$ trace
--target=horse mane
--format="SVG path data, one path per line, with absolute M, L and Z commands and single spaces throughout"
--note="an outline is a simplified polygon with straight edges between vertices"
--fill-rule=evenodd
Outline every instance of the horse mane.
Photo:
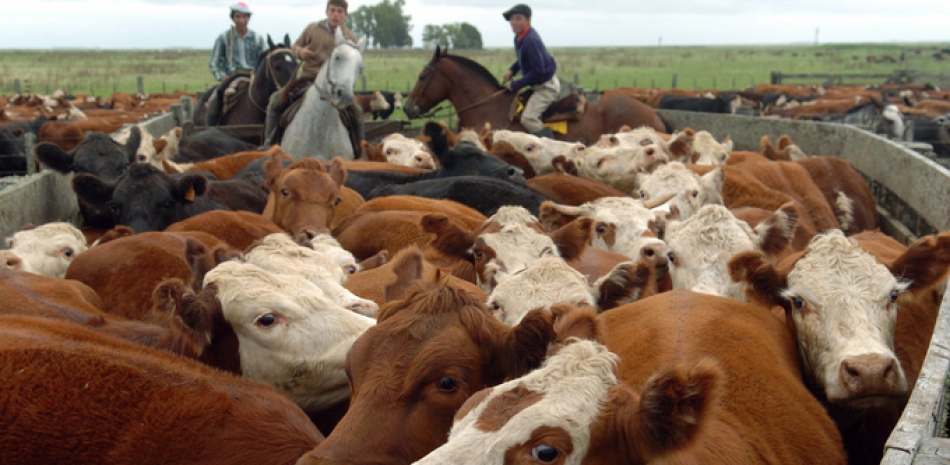
M 497 79 L 488 69 L 471 59 L 457 55 L 443 55 L 439 58 L 446 58 L 456 62 L 473 71 L 491 83 L 500 90 L 501 86 Z

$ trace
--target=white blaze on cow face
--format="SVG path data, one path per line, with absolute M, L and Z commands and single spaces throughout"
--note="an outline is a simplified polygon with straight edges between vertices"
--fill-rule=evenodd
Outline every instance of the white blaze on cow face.
M 487 219 L 483 224 L 496 223 L 502 226 L 512 224 L 517 224 L 525 226 L 537 225 L 540 229 L 540 220 L 523 207 L 519 206 L 503 206 L 498 209 L 496 213 Z
M 552 304 L 563 303 L 579 307 L 584 306 L 596 307 L 596 301 L 584 275 L 572 268 L 560 257 L 547 257 L 534 262 L 526 269 L 510 276 L 499 283 L 490 294 L 486 305 L 494 316 L 504 323 L 512 326 L 516 325 L 532 310 L 538 308 L 550 308 Z
M 708 131 L 699 131 L 694 135 L 693 146 L 693 156 L 692 163 L 699 165 L 725 165 L 733 148 L 733 143 L 728 137 L 721 143 L 717 141 Z
M 555 172 L 551 161 L 556 157 L 563 155 L 569 160 L 577 160 L 585 154 L 586 147 L 582 144 L 573 142 L 567 142 L 544 138 L 522 132 L 505 130 L 496 130 L 492 136 L 492 143 L 507 142 L 517 151 L 523 155 L 538 175 L 551 174 Z
M 868 407 L 887 402 L 887 398 L 906 394 L 908 388 L 906 378 L 894 352 L 894 332 L 897 308 L 895 302 L 898 296 L 910 283 L 900 283 L 886 267 L 838 230 L 815 237 L 787 277 L 787 289 L 781 294 L 791 302 L 792 319 L 796 327 L 805 371 L 824 392 L 830 403 L 843 403 L 857 407 Z
M 730 276 L 728 264 L 732 256 L 745 251 L 765 249 L 769 253 L 774 253 L 786 247 L 794 231 L 797 220 L 790 204 L 785 210 L 780 210 L 770 219 L 762 223 L 754 230 L 745 222 L 736 218 L 728 209 L 720 205 L 706 205 L 686 221 L 673 221 L 667 225 L 664 238 L 668 247 L 669 271 L 674 289 L 686 289 L 703 293 L 728 297 L 745 302 L 745 284 L 733 282 Z
M 645 249 L 649 250 L 653 253 L 665 247 L 665 243 L 656 237 L 655 214 L 637 199 L 622 197 L 607 197 L 586 203 L 577 208 L 577 214 L 589 217 L 593 219 L 591 244 L 595 247 L 619 253 L 626 256 L 635 261 L 640 259 Z
M 432 154 L 427 151 L 425 144 L 415 139 L 408 138 L 398 133 L 394 133 L 383 139 L 381 151 L 389 163 L 405 166 L 414 167 L 424 169 L 434 169 L 436 165 L 434 160 Z
M 252 264 L 229 261 L 217 266 L 205 276 L 204 286 L 214 285 L 217 290 L 216 298 L 220 302 L 225 320 L 232 326 L 238 338 L 242 372 L 244 377 L 265 382 L 285 391 L 295 403 L 305 410 L 320 410 L 345 400 L 349 394 L 348 381 L 344 369 L 346 356 L 354 341 L 376 322 L 372 319 L 349 311 L 325 298 L 316 286 L 301 277 L 290 274 L 277 275 Z
M 7 246 L 11 249 L 0 252 L 0 265 L 8 268 L 55 278 L 64 278 L 69 265 L 77 255 L 88 249 L 86 238 L 78 229 L 67 223 L 47 223 L 33 229 L 19 231 L 7 239 Z
M 619 358 L 600 343 L 587 340 L 575 340 L 549 357 L 541 367 L 521 378 L 513 380 L 490 389 L 486 395 L 475 394 L 469 401 L 478 405 L 464 405 L 461 410 L 469 412 L 453 424 L 447 443 L 414 464 L 419 465 L 499 465 L 510 463 L 507 459 L 511 450 L 530 443 L 532 447 L 525 447 L 524 456 L 515 457 L 516 463 L 556 463 L 566 465 L 580 465 L 591 445 L 592 427 L 602 414 L 602 408 L 607 402 L 610 390 L 618 384 L 615 372 Z
M 502 227 L 500 231 L 493 233 L 487 233 L 479 236 L 472 248 L 472 253 L 475 263 L 477 285 L 488 293 L 499 283 L 511 275 L 525 269 L 532 263 L 541 258 L 548 257 L 560 257 L 557 247 L 549 236 L 542 234 L 531 228 L 518 224 L 509 224 Z
M 378 314 L 379 306 L 375 302 L 358 297 L 342 286 L 347 276 L 335 260 L 310 248 L 298 245 L 286 233 L 275 233 L 265 237 L 245 255 L 246 261 L 274 273 L 300 276 L 313 284 L 332 302 L 362 315 L 374 317 Z
M 657 198 L 671 194 L 675 197 L 665 204 L 667 210 L 674 206 L 678 209 L 681 219 L 688 219 L 704 205 L 715 204 L 722 204 L 721 190 L 723 181 L 721 169 L 716 169 L 704 175 L 700 176 L 679 162 L 673 162 L 662 165 L 651 174 L 641 174 L 639 178 L 639 195 L 642 200 Z

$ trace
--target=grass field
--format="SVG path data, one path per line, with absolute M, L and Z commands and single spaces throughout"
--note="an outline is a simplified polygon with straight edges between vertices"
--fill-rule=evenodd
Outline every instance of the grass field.
M 831 44 L 819 46 L 799 45 L 764 46 L 551 48 L 558 63 L 558 74 L 570 80 L 576 79 L 582 87 L 600 90 L 632 85 L 671 87 L 673 73 L 678 74 L 678 87 L 731 89 L 768 82 L 772 71 L 791 73 L 885 73 L 904 68 L 930 73 L 950 73 L 950 61 L 936 61 L 931 54 L 949 46 L 941 44 Z M 14 79 L 20 79 L 23 89 L 43 93 L 59 88 L 106 96 L 114 90 L 136 91 L 136 76 L 143 76 L 146 91 L 203 89 L 214 81 L 206 65 L 209 51 L 203 50 L 106 50 L 48 51 L 0 50 L 0 94 L 14 93 Z M 368 89 L 407 91 L 433 52 L 422 50 L 370 50 L 365 55 L 365 75 Z M 482 51 L 457 51 L 481 63 L 499 77 L 515 58 L 512 49 L 491 49 Z M 899 57 L 905 49 L 906 62 L 894 64 L 868 63 L 867 55 Z M 922 51 L 918 56 L 912 50 L 918 48 Z

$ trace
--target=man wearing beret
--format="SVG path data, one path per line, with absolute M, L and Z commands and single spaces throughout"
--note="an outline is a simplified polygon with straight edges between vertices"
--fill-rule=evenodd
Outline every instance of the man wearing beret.
M 524 4 L 518 4 L 502 14 L 509 23 L 515 35 L 515 47 L 517 60 L 504 75 L 502 82 L 506 82 L 521 71 L 522 77 L 505 85 L 510 90 L 516 92 L 525 87 L 531 87 L 533 92 L 522 113 L 521 124 L 528 132 L 541 137 L 554 138 L 552 130 L 543 126 L 541 115 L 556 99 L 560 91 L 560 85 L 556 75 L 556 64 L 554 58 L 549 54 L 536 30 L 531 27 L 531 8 Z
M 216 40 L 209 61 L 209 68 L 217 81 L 223 81 L 230 76 L 238 73 L 246 75 L 252 74 L 258 58 L 267 48 L 262 37 L 247 27 L 251 15 L 251 11 L 246 3 L 240 2 L 230 6 L 230 15 L 234 25 L 219 35 Z M 225 90 L 220 88 L 212 91 L 205 105 L 207 111 L 205 120 L 205 124 L 209 126 L 217 125 L 221 110 L 221 94 Z

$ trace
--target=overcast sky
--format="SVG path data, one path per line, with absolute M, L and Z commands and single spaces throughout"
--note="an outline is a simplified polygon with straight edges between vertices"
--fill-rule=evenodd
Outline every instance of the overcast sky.
M 533 24 L 548 46 L 629 46 L 656 45 L 660 35 L 664 45 L 769 44 L 812 42 L 817 28 L 820 28 L 819 42 L 950 42 L 945 0 L 905 0 L 901 1 L 857 0 L 548 0 L 534 3 Z M 119 48 L 163 48 L 180 46 L 210 48 L 217 34 L 229 27 L 228 6 L 233 0 L 0 0 L 3 22 L 0 32 L 0 48 L 45 48 L 64 47 Z M 467 21 L 480 29 L 486 47 L 512 47 L 512 32 L 500 14 L 518 0 L 406 0 L 405 12 L 412 16 L 414 44 L 420 46 L 423 25 Z M 283 0 L 245 0 L 254 11 L 250 26 L 255 31 L 281 37 L 288 32 L 293 41 L 307 23 L 324 18 L 325 1 Z M 365 4 L 376 4 L 378 0 L 350 0 L 351 11 Z

